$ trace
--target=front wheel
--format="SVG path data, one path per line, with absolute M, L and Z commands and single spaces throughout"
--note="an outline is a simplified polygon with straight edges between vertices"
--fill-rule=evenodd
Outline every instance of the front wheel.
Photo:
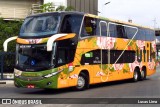
M 87 89 L 89 84 L 88 81 L 88 76 L 86 74 L 82 73 L 80 73 L 78 77 L 78 79 L 76 89 L 77 90 L 81 91 Z

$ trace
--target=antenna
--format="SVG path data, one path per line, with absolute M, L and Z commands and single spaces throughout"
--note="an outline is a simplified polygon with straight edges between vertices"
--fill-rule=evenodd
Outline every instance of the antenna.
M 155 20 L 152 20 L 154 24 L 154 30 L 156 27 L 156 23 L 157 25 L 156 18 L 153 19 Z

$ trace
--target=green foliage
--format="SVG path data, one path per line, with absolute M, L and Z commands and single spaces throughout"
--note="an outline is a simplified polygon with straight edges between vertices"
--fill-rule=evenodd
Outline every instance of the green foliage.
M 56 11 L 65 11 L 65 6 L 61 6 L 63 5 L 59 6 L 56 8 Z
M 75 11 L 75 8 L 71 6 L 69 6 L 65 8 L 65 11 Z
M 71 6 L 66 7 L 61 5 L 57 7 L 56 10 L 57 11 L 74 11 L 75 9 Z
M 61 11 L 74 11 L 75 9 L 71 6 L 66 7 L 62 5 L 61 5 L 56 8 L 55 9 L 54 4 L 50 3 L 45 3 L 47 4 L 42 4 L 44 5 L 40 6 L 41 11 L 40 9 L 40 13 L 47 12 Z
M 51 12 L 55 11 L 55 10 L 52 3 L 47 3 L 40 6 L 41 11 L 40 9 L 40 11 L 41 13 L 46 12 Z
M 3 45 L 4 41 L 10 37 L 14 36 L 18 36 L 21 25 L 22 25 L 22 21 L 6 21 L 1 18 L 0 19 L 0 52 L 4 51 L 3 50 Z M 11 41 L 13 42 L 9 42 L 8 49 L 9 51 L 14 52 L 15 50 L 15 45 L 16 41 Z

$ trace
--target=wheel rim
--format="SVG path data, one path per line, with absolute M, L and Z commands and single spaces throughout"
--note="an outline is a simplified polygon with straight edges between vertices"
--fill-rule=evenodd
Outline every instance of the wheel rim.
M 78 82 L 77 86 L 79 89 L 84 87 L 85 85 L 85 79 L 83 77 L 79 76 L 78 78 Z
M 141 73 L 141 77 L 143 80 L 144 76 L 144 71 L 142 69 Z
M 137 80 L 138 78 L 138 74 L 135 70 L 134 77 L 134 79 Z

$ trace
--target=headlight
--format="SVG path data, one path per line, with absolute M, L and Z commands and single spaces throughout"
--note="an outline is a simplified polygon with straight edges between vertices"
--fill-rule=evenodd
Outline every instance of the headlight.
M 16 77 L 20 76 L 22 73 L 22 71 L 15 69 L 14 68 L 14 73 Z
M 43 77 L 47 78 L 51 77 L 59 73 L 60 72 L 56 72 L 49 74 Z
M 58 74 L 59 73 L 63 71 L 63 70 L 63 69 L 56 72 L 54 72 L 44 76 L 46 78 L 48 78 Z

